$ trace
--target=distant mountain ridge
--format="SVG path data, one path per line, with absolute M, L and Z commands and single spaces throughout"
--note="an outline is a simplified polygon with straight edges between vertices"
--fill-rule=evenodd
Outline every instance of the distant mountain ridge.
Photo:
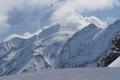
M 0 75 L 7 75 L 25 72 L 29 72 L 45 70 L 51 69 L 66 68 L 86 67 L 96 67 L 98 62 L 106 53 L 110 48 L 111 46 L 111 42 L 120 30 L 120 20 L 118 20 L 107 28 L 103 29 L 98 28 L 96 25 L 92 24 L 91 24 L 80 30 L 73 30 L 73 31 L 69 29 L 61 29 L 61 25 L 56 23 L 44 29 L 38 33 L 33 35 L 28 38 L 24 38 L 17 36 L 15 36 L 1 43 L 0 44 Z
M 60 25 L 58 24 L 54 24 L 47 28 L 43 29 L 44 30 L 28 38 L 20 37 L 22 36 L 17 35 L 10 37 L 9 38 L 9 39 L 1 43 L 0 44 L 0 75 L 6 75 L 18 73 L 25 72 L 39 71 L 45 69 L 54 68 L 54 66 L 52 64 L 52 59 L 50 62 L 50 60 L 55 53 L 58 52 L 59 52 L 59 50 L 65 42 L 73 33 L 72 31 L 60 30 Z

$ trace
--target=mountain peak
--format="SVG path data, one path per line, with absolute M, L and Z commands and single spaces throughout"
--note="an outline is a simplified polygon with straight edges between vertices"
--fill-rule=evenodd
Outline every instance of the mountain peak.
M 46 26 L 39 34 L 39 39 L 41 37 L 45 37 L 50 35 L 59 31 L 60 27 L 60 24 L 56 23 L 57 24 L 53 24 L 49 26 Z
M 94 29 L 100 29 L 94 24 L 92 23 L 90 24 L 84 28 L 83 29 L 82 31 L 88 30 L 86 31 Z
M 120 19 L 119 19 L 115 21 L 114 24 L 120 24 Z
M 99 27 L 92 23 L 90 24 L 86 27 L 93 28 L 99 28 Z
M 94 24 L 92 23 L 87 26 L 96 27 L 96 28 L 98 27 Z

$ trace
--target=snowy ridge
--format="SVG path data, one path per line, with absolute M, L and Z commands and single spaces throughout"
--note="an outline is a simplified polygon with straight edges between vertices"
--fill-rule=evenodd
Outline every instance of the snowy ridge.
M 17 34 L 13 34 L 7 37 L 3 42 L 6 42 L 11 40 L 15 38 L 28 39 L 34 36 L 36 34 L 32 34 L 27 33 L 23 34 L 23 36 Z
M 91 27 L 88 27 L 88 31 L 85 32 L 85 35 L 84 33 L 84 29 L 81 31 L 77 33 L 70 39 L 68 41 L 63 48 L 63 50 L 61 52 L 61 59 L 59 66 L 60 68 L 77 67 L 82 67 L 93 66 L 95 67 L 102 56 L 105 55 L 111 46 L 111 43 L 114 38 L 120 30 L 120 21 L 118 20 L 107 28 L 102 31 L 98 31 L 100 30 L 96 28 L 92 25 L 91 29 L 93 29 L 93 31 L 89 29 Z M 99 35 L 96 37 L 94 36 Z M 82 32 L 83 30 L 83 34 Z
M 53 25 L 45 27 L 40 33 L 41 34 L 37 34 L 40 35 L 37 37 L 41 38 L 46 37 L 54 33 L 58 32 L 61 26 L 59 25 L 61 24 L 53 24 Z
M 74 34 L 72 38 L 70 38 L 66 44 L 64 46 L 61 52 L 61 59 L 59 67 L 79 67 L 86 66 L 83 64 L 86 58 L 87 59 L 89 60 L 89 56 L 85 55 L 86 56 L 81 56 L 82 58 L 81 57 L 80 59 L 80 55 L 84 55 L 83 53 L 79 53 L 79 51 L 80 51 L 85 48 L 86 48 L 86 47 L 92 40 L 94 36 L 95 35 L 101 30 L 94 25 L 95 24 L 90 24 L 90 25 L 86 27 L 80 31 Z

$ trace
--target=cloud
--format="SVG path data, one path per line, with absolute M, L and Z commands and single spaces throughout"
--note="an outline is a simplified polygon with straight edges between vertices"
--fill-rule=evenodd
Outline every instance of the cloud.
M 20 9 L 18 10 L 22 9 L 21 10 L 26 8 L 29 9 L 37 8 L 40 9 L 41 8 L 42 9 L 50 6 L 56 3 L 58 1 L 56 0 L 9 0 L 11 1 L 5 0 L 0 0 L 0 33 L 2 31 L 3 32 L 8 29 L 9 29 L 8 25 L 10 24 L 7 23 L 9 12 L 14 10 L 15 9 Z
M 53 5 L 59 0 L 29 0 L 29 3 L 28 1 L 27 5 L 35 7 L 35 6 L 42 7 L 46 7 L 47 5 L 47 7 L 52 5 L 51 4 Z
M 64 26 L 69 26 L 67 27 L 72 26 L 70 27 L 77 26 L 82 26 L 78 28 L 82 28 L 87 25 L 91 23 L 93 23 L 100 27 L 101 25 L 103 29 L 107 24 L 106 22 L 102 21 L 98 18 L 94 16 L 89 16 L 87 17 L 82 15 L 82 13 L 95 11 L 95 10 L 112 9 L 115 5 L 118 6 L 120 5 L 120 0 L 9 0 L 11 1 L 5 0 L 0 0 L 0 32 L 8 31 L 6 30 L 10 29 L 10 27 L 9 23 L 7 21 L 9 17 L 8 15 L 10 11 L 14 10 L 15 9 L 21 9 L 21 10 L 25 8 L 28 9 L 41 9 L 43 10 L 47 8 L 52 8 L 55 10 L 52 13 L 52 15 L 49 20 L 51 24 L 52 23 L 58 22 Z
M 62 24 L 65 24 L 73 22 L 74 23 L 82 22 L 79 17 L 82 16 L 81 13 L 86 12 L 88 12 L 102 9 L 106 9 L 114 7 L 114 5 L 120 5 L 120 0 L 90 0 L 92 1 L 88 0 L 28 0 L 30 1 L 26 0 L 10 0 L 12 1 L 5 0 L 1 0 L 0 3 L 0 25 L 2 25 L 2 27 L 0 27 L 1 31 L 3 27 L 4 28 L 9 28 L 4 26 L 8 25 L 7 26 L 10 24 L 7 24 L 8 14 L 8 12 L 13 10 L 15 8 L 20 9 L 29 8 L 27 9 L 36 8 L 46 8 L 52 6 L 54 7 L 51 7 L 55 9 L 55 13 L 54 11 L 53 14 L 50 20 L 52 22 L 56 22 L 56 21 Z M 91 20 L 90 18 L 89 20 Z
M 106 22 L 101 21 L 100 19 L 94 16 L 89 16 L 91 17 L 84 17 L 85 22 L 88 24 L 92 23 L 99 27 L 100 28 L 106 28 L 107 26 Z
M 9 27 L 9 26 L 6 22 L 8 18 L 6 15 L 0 15 L 0 33 L 2 33 L 6 32 Z
M 117 5 L 120 5 L 120 0 L 115 0 L 115 4 Z
M 56 10 L 52 16 L 50 21 L 52 22 L 56 22 L 55 21 L 60 23 L 66 26 L 66 22 L 67 24 L 70 23 L 79 22 L 79 24 L 85 24 L 86 26 L 86 21 L 91 22 L 99 26 L 102 26 L 103 29 L 103 25 L 105 28 L 106 23 L 105 23 L 96 17 L 95 16 L 93 17 L 94 16 L 88 17 L 84 17 L 80 14 L 87 12 L 95 11 L 96 10 L 111 9 L 116 5 L 118 6 L 119 5 L 118 2 L 120 0 L 67 0 L 67 1 L 62 3 L 62 6 L 61 4 L 57 6 Z M 83 20 L 86 19 L 88 20 Z
M 7 12 L 15 8 L 19 8 L 32 7 L 37 7 L 35 6 L 42 8 L 47 6 L 51 6 L 49 5 L 53 4 L 59 0 L 10 0 L 12 1 L 5 0 L 1 0 L 0 3 L 0 12 L 1 10 L 5 12 L 6 11 Z

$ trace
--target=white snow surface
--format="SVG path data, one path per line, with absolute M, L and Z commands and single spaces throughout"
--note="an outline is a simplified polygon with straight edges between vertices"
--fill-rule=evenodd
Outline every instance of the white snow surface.
M 120 58 L 119 56 L 116 60 L 111 63 L 108 67 L 120 67 Z
M 83 68 L 79 69 L 75 68 L 77 69 L 66 69 L 52 70 L 39 72 L 29 73 L 25 74 L 27 73 L 22 74 L 7 76 L 0 77 L 0 80 L 119 80 L 120 78 L 119 74 L 120 72 L 120 68 Z

